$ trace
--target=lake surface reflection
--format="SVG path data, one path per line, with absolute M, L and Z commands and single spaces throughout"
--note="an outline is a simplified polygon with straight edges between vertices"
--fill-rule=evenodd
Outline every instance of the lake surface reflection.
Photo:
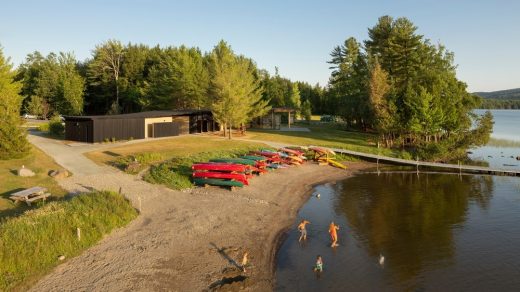
M 388 174 L 364 174 L 333 184 L 317 186 L 313 192 L 321 194 L 321 198 L 312 197 L 300 211 L 295 226 L 302 218 L 313 222 L 308 227 L 308 241 L 299 244 L 296 228 L 290 231 L 278 254 L 277 261 L 277 291 L 429 291 L 512 291 L 520 288 L 520 179 L 511 177 L 438 174 L 392 173 Z M 327 229 L 331 219 L 339 224 L 339 248 L 331 249 Z M 323 257 L 324 271 L 320 278 L 311 270 L 318 253 Z M 380 253 L 386 258 L 383 266 L 378 264 Z

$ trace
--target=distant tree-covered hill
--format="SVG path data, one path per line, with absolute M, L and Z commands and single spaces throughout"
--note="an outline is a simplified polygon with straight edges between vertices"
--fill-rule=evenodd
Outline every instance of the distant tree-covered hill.
M 487 109 L 520 109 L 520 87 L 515 89 L 504 90 L 489 92 L 474 92 L 473 94 L 482 97 L 482 102 L 480 108 Z
M 517 89 L 512 89 L 496 91 L 488 92 L 475 92 L 472 94 L 474 94 L 483 98 L 491 99 L 508 100 L 520 99 L 520 88 L 515 88 Z

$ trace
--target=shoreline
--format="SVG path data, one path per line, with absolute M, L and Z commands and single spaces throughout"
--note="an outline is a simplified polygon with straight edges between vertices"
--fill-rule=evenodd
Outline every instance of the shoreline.
M 276 256 L 286 234 L 294 224 L 298 212 L 309 199 L 313 188 L 317 185 L 351 177 L 355 172 L 373 167 L 369 162 L 349 162 L 346 170 L 310 163 L 261 175 L 251 180 L 250 186 L 234 191 L 213 187 L 174 191 L 158 185 L 152 185 L 120 172 L 115 173 L 87 176 L 73 176 L 59 183 L 70 191 L 79 191 L 83 188 L 118 190 L 122 184 L 125 196 L 135 202 L 137 198 L 143 198 L 143 210 L 139 217 L 124 228 L 113 232 L 87 251 L 62 263 L 32 287 L 31 291 L 50 291 L 54 290 L 69 291 L 81 290 L 100 291 L 117 291 L 126 290 L 139 291 L 162 290 L 185 291 L 211 291 L 215 290 L 230 291 L 242 290 L 249 291 L 273 291 L 275 283 Z M 238 267 L 245 250 L 250 254 L 250 263 L 245 274 Z

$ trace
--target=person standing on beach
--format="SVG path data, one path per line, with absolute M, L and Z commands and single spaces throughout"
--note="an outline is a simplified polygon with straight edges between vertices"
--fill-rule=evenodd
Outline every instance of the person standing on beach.
M 338 240 L 337 235 L 337 230 L 339 230 L 339 225 L 335 225 L 334 221 L 333 220 L 329 226 L 329 233 L 331 237 L 331 241 L 332 241 L 331 247 L 335 247 L 338 246 L 337 241 Z
M 299 243 L 302 239 L 305 240 L 306 240 L 307 232 L 306 228 L 306 224 L 310 224 L 310 222 L 306 220 L 302 220 L 298 226 L 298 229 L 300 233 L 301 234 L 299 238 Z
M 241 264 L 243 272 L 245 273 L 246 271 L 245 266 L 247 265 L 248 259 L 248 253 L 246 250 L 243 255 L 242 262 Z

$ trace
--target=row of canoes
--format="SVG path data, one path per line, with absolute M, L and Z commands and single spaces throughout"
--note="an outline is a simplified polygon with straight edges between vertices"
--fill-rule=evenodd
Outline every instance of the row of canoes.
M 264 149 L 257 151 L 253 151 L 246 155 L 236 158 L 222 158 L 212 159 L 208 162 L 200 163 L 196 163 L 192 165 L 193 175 L 193 182 L 197 185 L 210 185 L 228 187 L 234 188 L 249 185 L 249 179 L 256 175 L 260 175 L 271 170 L 288 167 L 292 165 L 301 165 L 306 159 L 302 150 L 287 148 L 282 148 L 277 151 L 268 149 Z

